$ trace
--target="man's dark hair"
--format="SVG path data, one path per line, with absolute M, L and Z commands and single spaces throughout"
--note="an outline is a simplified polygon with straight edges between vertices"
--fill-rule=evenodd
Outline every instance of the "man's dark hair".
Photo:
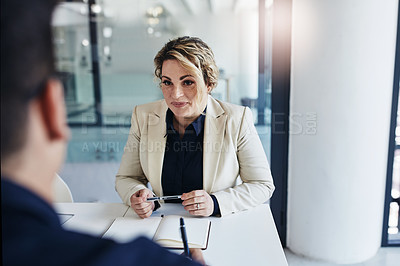
M 27 120 L 27 108 L 30 100 L 34 97 L 39 96 L 47 80 L 54 72 L 53 49 L 51 28 L 50 24 L 53 10 L 57 1 L 53 0 L 30 0 L 26 1 L 14 0 L 1 0 L 1 118 L 1 155 L 2 159 L 19 150 L 25 144 Z

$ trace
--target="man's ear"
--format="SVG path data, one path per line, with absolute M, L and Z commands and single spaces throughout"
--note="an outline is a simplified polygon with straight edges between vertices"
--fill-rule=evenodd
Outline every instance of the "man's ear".
M 63 87 L 60 81 L 56 79 L 49 79 L 46 84 L 42 95 L 40 100 L 42 113 L 47 130 L 49 138 L 52 140 L 67 140 L 69 137 L 69 129 L 67 125 L 66 110 L 64 98 Z

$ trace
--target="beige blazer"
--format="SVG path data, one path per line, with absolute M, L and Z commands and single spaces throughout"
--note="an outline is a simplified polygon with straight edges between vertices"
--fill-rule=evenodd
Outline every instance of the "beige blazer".
M 273 181 L 267 159 L 254 125 L 250 108 L 222 102 L 208 96 L 207 108 L 204 129 L 203 164 L 203 189 L 217 198 L 222 216 L 240 211 L 265 202 L 271 197 L 274 190 Z M 116 190 L 124 202 L 130 206 L 130 196 L 141 189 L 145 188 L 149 181 L 155 194 L 159 196 L 163 196 L 161 178 L 166 139 L 166 125 L 165 118 L 168 107 L 164 100 L 137 106 L 133 110 L 128 140 L 124 150 L 120 167 L 116 177 Z M 241 182 L 236 182 L 240 176 Z

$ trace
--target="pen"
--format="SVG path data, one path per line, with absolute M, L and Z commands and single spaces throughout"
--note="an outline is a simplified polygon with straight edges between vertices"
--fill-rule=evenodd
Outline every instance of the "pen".
M 182 240 L 184 248 L 184 254 L 188 257 L 190 258 L 191 257 L 188 245 L 186 231 L 184 221 L 184 220 L 181 216 L 180 221 L 180 228 Z
M 175 195 L 173 196 L 167 196 L 155 197 L 147 198 L 147 201 L 165 200 L 168 200 L 181 199 L 181 195 Z

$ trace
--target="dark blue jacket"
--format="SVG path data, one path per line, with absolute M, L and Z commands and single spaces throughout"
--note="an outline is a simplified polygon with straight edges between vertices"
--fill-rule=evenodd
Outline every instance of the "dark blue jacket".
M 102 239 L 83 234 L 67 231 L 62 228 L 58 217 L 52 207 L 46 202 L 28 190 L 2 178 L 1 183 L 2 242 L 2 257 L 3 265 L 103 265 L 189 265 L 199 265 L 181 256 L 170 252 L 151 241 L 142 237 L 126 244 L 119 244 L 110 240 Z

